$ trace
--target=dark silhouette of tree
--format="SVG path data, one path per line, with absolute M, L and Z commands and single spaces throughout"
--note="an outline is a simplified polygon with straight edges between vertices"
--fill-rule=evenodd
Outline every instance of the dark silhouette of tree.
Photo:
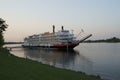
M 1 17 L 0 20 L 0 47 L 2 47 L 4 43 L 3 31 L 5 31 L 8 26 L 5 22 L 5 19 L 4 21 Z

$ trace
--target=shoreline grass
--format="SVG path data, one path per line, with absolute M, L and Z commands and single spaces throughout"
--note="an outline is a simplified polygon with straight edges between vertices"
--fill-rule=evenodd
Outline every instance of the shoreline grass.
M 91 75 L 86 75 L 86 74 L 81 72 L 77 72 L 69 70 L 56 68 L 45 64 L 39 63 L 41 62 L 33 61 L 28 59 L 20 58 L 14 56 L 9 53 L 9 51 L 3 48 L 0 48 L 0 80 L 102 80 L 98 75 L 98 77 Z

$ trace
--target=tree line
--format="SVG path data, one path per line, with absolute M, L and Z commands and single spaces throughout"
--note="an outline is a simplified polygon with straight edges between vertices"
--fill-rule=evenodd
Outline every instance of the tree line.
M 95 40 L 90 40 L 84 41 L 90 43 L 95 42 L 93 43 L 98 42 L 110 42 L 108 43 L 112 42 L 111 43 L 115 42 L 113 43 L 120 42 L 120 39 L 116 37 L 114 37 L 107 39 Z
M 0 19 L 0 49 L 4 44 L 4 39 L 3 32 L 7 30 L 6 29 L 8 26 L 5 21 L 5 19 L 4 21 L 1 17 Z

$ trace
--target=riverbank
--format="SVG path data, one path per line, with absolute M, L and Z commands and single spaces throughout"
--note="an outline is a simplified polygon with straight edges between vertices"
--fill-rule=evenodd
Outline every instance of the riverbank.
M 48 65 L 42 64 L 38 62 L 26 59 L 16 57 L 10 54 L 8 50 L 4 49 L 0 49 L 0 80 L 14 80 L 12 79 L 17 80 L 102 80 L 98 77 L 92 76 L 84 74 L 84 73 L 72 71 L 63 69 L 59 69 Z
M 120 39 L 116 37 L 114 37 L 107 39 L 95 40 L 89 40 L 83 42 L 90 43 L 120 43 Z

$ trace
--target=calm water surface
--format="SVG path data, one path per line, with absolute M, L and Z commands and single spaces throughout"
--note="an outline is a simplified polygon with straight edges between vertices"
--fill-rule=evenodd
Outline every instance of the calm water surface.
M 20 48 L 12 49 L 11 53 L 19 57 L 29 58 L 30 59 L 35 60 L 42 63 L 51 65 L 57 67 L 61 68 L 70 69 L 76 71 L 80 71 L 84 72 L 88 74 L 100 75 L 102 78 L 112 80 L 120 80 L 120 43 L 82 43 L 73 50 L 75 51 L 68 51 L 68 53 L 66 49 L 66 51 L 55 50 L 39 49 L 32 49 Z M 9 46 L 17 46 L 15 45 L 6 45 Z

